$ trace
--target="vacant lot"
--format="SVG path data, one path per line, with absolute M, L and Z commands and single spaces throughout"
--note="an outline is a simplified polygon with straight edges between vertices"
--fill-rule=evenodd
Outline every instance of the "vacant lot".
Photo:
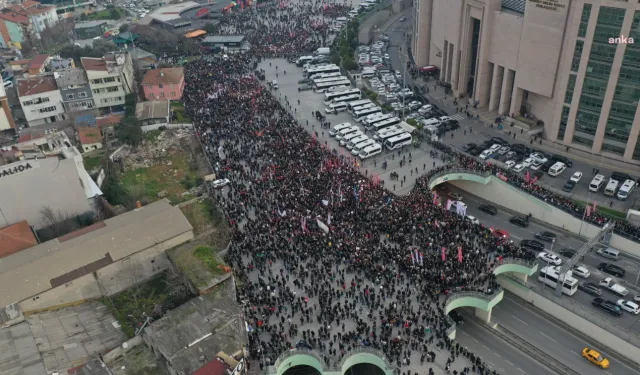
M 196 166 L 192 163 L 190 153 L 177 146 L 172 146 L 171 148 L 166 149 L 162 158 L 154 161 L 153 165 L 146 167 L 125 171 L 120 178 L 122 184 L 129 190 L 136 200 L 147 200 L 151 202 L 158 199 L 158 193 L 165 190 L 167 193 L 166 197 L 175 203 L 185 200 L 181 194 L 194 187 L 200 182 L 197 175 Z
M 196 287 L 201 288 L 205 287 L 211 280 L 223 275 L 227 272 L 226 267 L 224 263 L 216 253 L 220 250 L 211 246 L 189 243 L 173 249 L 168 252 L 169 256 L 179 268 L 189 279 Z

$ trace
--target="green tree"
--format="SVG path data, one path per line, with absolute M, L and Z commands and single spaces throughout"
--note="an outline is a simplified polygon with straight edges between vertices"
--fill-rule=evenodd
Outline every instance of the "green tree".
M 88 18 L 87 14 L 83 13 L 82 13 L 80 17 L 80 20 L 83 21 L 87 21 L 88 19 Z
M 349 57 L 343 60 L 343 64 L 344 68 L 350 71 L 354 71 L 358 69 L 359 67 L 359 65 L 354 61 L 353 57 L 350 57 L 349 55 Z
M 411 118 L 406 120 L 407 124 L 414 126 L 418 125 L 417 124 L 417 120 L 413 119 L 415 118 Z
M 217 27 L 212 23 L 209 22 L 204 25 L 203 30 L 207 32 L 209 34 L 213 34 L 217 32 Z
M 109 10 L 109 18 L 113 20 L 117 20 L 120 19 L 121 15 L 119 11 L 117 9 L 113 8 Z
M 138 121 L 135 117 L 125 117 L 121 124 L 116 126 L 116 134 L 120 142 L 128 144 L 132 146 L 138 146 L 142 142 L 143 138 L 143 133 Z
M 121 33 L 129 31 L 129 24 L 125 23 L 126 24 L 122 24 L 119 28 L 119 32 Z

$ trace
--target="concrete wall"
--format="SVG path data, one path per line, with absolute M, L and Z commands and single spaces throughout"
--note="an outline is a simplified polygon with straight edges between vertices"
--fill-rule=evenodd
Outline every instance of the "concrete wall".
M 112 362 L 128 352 L 130 350 L 144 343 L 142 335 L 134 337 L 126 342 L 128 348 L 124 349 L 123 346 L 119 346 L 104 354 L 103 353 L 102 359 L 104 363 L 108 365 Z
M 161 127 L 164 127 L 168 129 L 193 129 L 193 124 L 174 124 L 161 123 L 157 124 L 147 125 L 141 126 L 142 131 L 144 132 L 148 132 L 153 130 L 157 130 Z
M 550 300 L 530 290 L 514 281 L 499 276 L 498 280 L 505 290 L 509 291 L 559 320 L 604 345 L 633 362 L 640 365 L 640 348 L 632 345 L 602 328 L 597 326 Z
M 579 219 L 536 198 L 500 180 L 494 176 L 490 176 L 487 184 L 457 179 L 453 180 L 457 175 L 452 175 L 452 179 L 447 182 L 459 188 L 491 202 L 499 202 L 499 205 L 524 215 L 531 213 L 534 218 L 570 232 L 587 237 L 593 237 L 599 232 L 600 228 L 592 224 L 584 223 Z M 640 257 L 640 244 L 614 234 L 611 239 L 610 245 L 615 248 L 628 253 L 633 256 Z
M 512 70 L 516 70 L 522 30 L 523 18 L 517 15 L 501 12 L 495 12 L 494 21 L 493 25 L 487 26 L 493 28 L 492 33 L 493 37 L 490 42 L 489 53 L 489 61 Z M 508 34 L 503 30 L 509 30 Z
M 113 263 L 95 272 L 88 274 L 26 300 L 19 302 L 20 309 L 26 314 L 44 310 L 51 310 L 118 293 L 138 283 L 148 279 L 168 268 L 169 260 L 164 251 L 193 239 L 193 232 L 189 231 L 124 259 Z

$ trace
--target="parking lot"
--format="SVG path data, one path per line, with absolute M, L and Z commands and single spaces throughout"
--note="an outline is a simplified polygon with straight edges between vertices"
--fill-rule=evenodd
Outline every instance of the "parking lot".
M 321 122 L 315 118 L 315 112 L 319 111 L 326 116 L 326 120 L 333 126 L 337 124 L 348 122 L 354 125 L 359 125 L 361 132 L 371 136 L 362 125 L 357 124 L 348 112 L 340 112 L 336 114 L 326 114 L 322 94 L 311 91 L 298 92 L 298 80 L 303 78 L 302 69 L 282 59 L 269 59 L 260 63 L 258 69 L 265 69 L 265 81 L 277 80 L 279 87 L 275 95 L 284 103 L 287 101 L 291 105 L 291 109 L 300 124 L 304 126 L 312 134 L 316 134 L 318 141 L 336 151 L 339 155 L 352 156 L 350 152 L 333 137 L 329 135 L 329 129 L 324 129 L 320 126 Z M 381 182 L 392 191 L 400 195 L 408 194 L 414 186 L 417 176 L 432 168 L 443 164 L 442 160 L 431 157 L 428 153 L 433 150 L 423 142 L 419 149 L 412 146 L 406 147 L 401 151 L 392 153 L 385 150 L 376 156 L 359 162 L 359 168 L 362 173 L 368 176 L 379 176 Z M 394 181 L 389 177 L 393 171 L 400 177 Z M 382 168 L 383 161 L 387 161 L 387 169 Z M 399 162 L 405 160 L 402 167 Z

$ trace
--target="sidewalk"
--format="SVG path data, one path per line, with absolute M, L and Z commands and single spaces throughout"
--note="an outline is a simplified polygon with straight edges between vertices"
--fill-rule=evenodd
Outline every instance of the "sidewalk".
M 572 160 L 579 160 L 602 169 L 603 168 L 627 173 L 633 176 L 640 176 L 640 165 L 636 165 L 609 158 L 605 156 L 594 154 L 565 145 L 561 143 L 543 139 L 541 144 L 539 138 L 534 142 L 532 142 L 532 137 L 527 134 L 528 129 L 522 129 L 518 126 L 510 127 L 506 127 L 502 130 L 497 129 L 497 125 L 493 127 L 495 132 L 502 133 L 513 141 L 513 135 L 509 135 L 509 132 L 516 133 L 515 141 L 521 143 L 530 145 L 540 150 L 547 152 L 564 156 Z M 414 80 L 415 85 L 428 88 L 429 92 L 426 96 L 433 102 L 441 108 L 447 110 L 449 113 L 456 114 L 456 107 L 453 103 L 453 96 L 445 94 L 443 87 L 436 87 L 437 79 L 431 79 L 427 81 L 420 77 Z M 495 120 L 499 116 L 497 112 L 490 111 L 486 108 L 482 108 L 474 109 L 471 103 L 469 103 L 469 98 L 465 97 L 458 100 L 458 107 L 462 107 L 464 115 L 466 105 L 469 104 L 467 111 L 473 115 L 468 118 L 488 128 Z M 403 48 L 401 52 L 406 59 L 408 53 L 406 48 Z M 382 31 L 386 30 L 391 24 L 385 24 Z

